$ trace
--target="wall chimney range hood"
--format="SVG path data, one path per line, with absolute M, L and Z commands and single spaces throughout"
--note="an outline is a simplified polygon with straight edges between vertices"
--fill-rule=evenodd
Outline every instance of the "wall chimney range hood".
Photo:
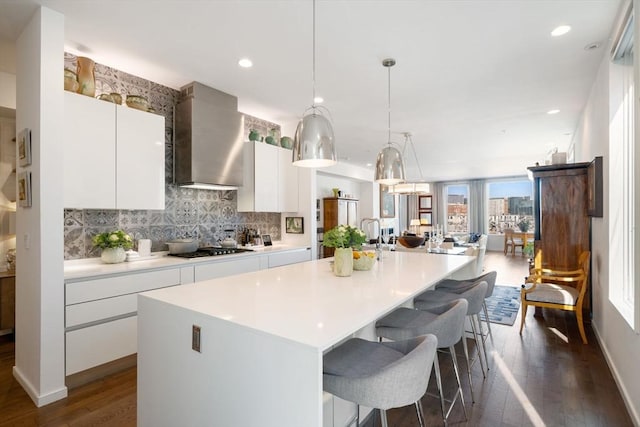
M 178 186 L 218 190 L 231 190 L 236 189 L 243 184 L 243 161 L 244 119 L 242 114 L 237 111 L 237 98 L 197 82 L 193 82 L 181 88 L 181 98 L 175 109 L 174 174 L 174 181 Z

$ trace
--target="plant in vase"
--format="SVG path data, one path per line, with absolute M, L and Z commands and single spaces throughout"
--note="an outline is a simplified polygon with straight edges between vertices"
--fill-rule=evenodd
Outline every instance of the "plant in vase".
M 519 222 L 517 224 L 521 232 L 527 232 L 529 229 L 531 225 L 530 221 L 528 218 L 524 218 Z
M 324 233 L 323 246 L 335 248 L 334 259 L 334 274 L 337 276 L 350 276 L 354 268 L 354 254 L 353 249 L 359 251 L 366 240 L 366 236 L 364 232 L 357 228 L 346 225 L 339 225 Z
M 133 241 L 128 234 L 121 230 L 100 233 L 93 237 L 93 245 L 102 249 L 101 260 L 106 263 L 116 263 L 123 262 L 126 258 L 125 250 L 131 249 L 133 245 Z

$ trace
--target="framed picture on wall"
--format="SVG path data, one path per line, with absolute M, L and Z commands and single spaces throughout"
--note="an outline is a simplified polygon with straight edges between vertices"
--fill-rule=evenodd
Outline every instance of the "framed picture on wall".
M 588 188 L 588 215 L 594 217 L 603 217 L 603 177 L 602 164 L 603 158 L 599 156 L 592 161 L 587 170 Z
M 19 165 L 22 166 L 27 166 L 32 163 L 31 142 L 31 134 L 30 129 L 26 128 L 19 132 L 17 139 L 17 145 Z
M 285 223 L 286 227 L 286 233 L 300 234 L 304 234 L 303 217 L 286 217 Z
M 432 220 L 432 212 L 421 212 L 419 214 L 419 218 L 422 226 L 423 225 L 429 225 L 427 226 L 433 225 Z
M 419 210 L 431 210 L 432 208 L 432 196 L 419 196 Z
M 380 218 L 395 218 L 395 195 L 389 192 L 389 187 L 385 185 L 380 185 Z
M 19 206 L 24 207 L 30 207 L 32 202 L 31 189 L 31 172 L 23 172 L 18 175 L 18 198 Z

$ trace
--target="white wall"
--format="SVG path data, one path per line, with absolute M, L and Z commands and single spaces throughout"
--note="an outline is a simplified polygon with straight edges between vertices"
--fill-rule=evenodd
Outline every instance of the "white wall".
M 608 299 L 609 289 L 609 218 L 608 211 L 605 207 L 604 218 L 592 218 L 591 224 L 592 258 L 592 304 L 593 316 L 592 325 L 636 425 L 640 425 L 640 373 L 637 362 L 640 351 L 640 336 L 635 333 Z M 609 58 L 605 54 L 580 123 L 575 133 L 574 139 L 576 150 L 576 162 L 591 161 L 594 156 L 603 156 L 604 194 L 604 207 L 608 206 L 609 164 L 608 160 L 609 142 Z M 640 32 L 640 26 L 636 19 L 635 29 L 636 37 Z M 636 289 L 636 299 L 640 296 Z M 635 88 L 639 87 L 637 78 Z
M 16 107 L 16 79 L 15 75 L 8 73 L 0 71 L 0 107 L 15 109 Z
M 64 16 L 47 8 L 39 8 L 23 30 L 16 43 L 17 60 L 16 123 L 17 129 L 30 128 L 32 133 L 32 165 L 18 168 L 18 172 L 31 172 L 32 190 L 32 207 L 18 207 L 17 221 L 16 316 L 16 338 L 14 375 L 37 405 L 41 406 L 66 396 L 64 359 L 63 205 L 59 194 L 62 187 L 62 154 L 63 122 Z

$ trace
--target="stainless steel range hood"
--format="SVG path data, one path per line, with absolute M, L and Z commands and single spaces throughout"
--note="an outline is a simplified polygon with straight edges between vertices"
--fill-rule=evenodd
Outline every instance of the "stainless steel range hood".
M 181 98 L 175 109 L 174 175 L 174 182 L 181 186 L 211 189 L 236 189 L 243 184 L 243 147 L 244 125 L 243 115 L 237 111 L 237 98 L 233 96 L 196 82 L 194 82 L 181 88 Z

